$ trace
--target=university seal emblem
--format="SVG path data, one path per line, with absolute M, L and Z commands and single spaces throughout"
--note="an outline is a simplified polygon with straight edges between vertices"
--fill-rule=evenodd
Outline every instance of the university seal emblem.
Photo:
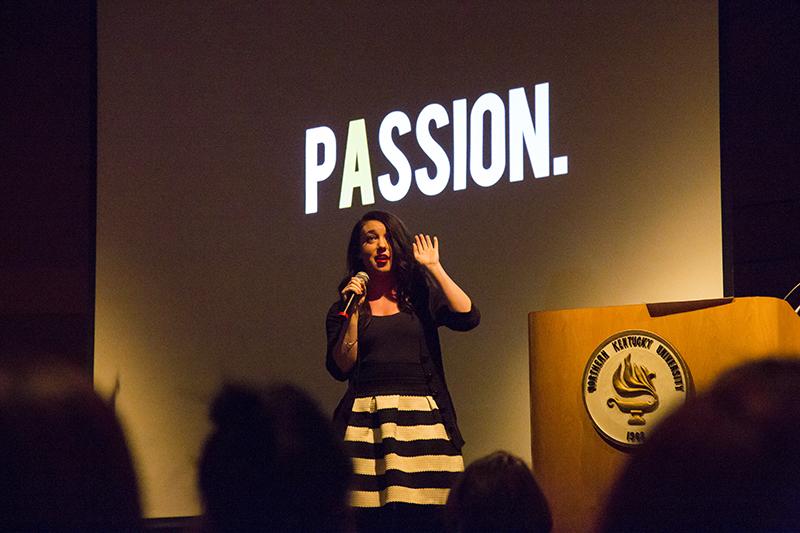
M 674 409 L 683 404 L 691 388 L 691 377 L 685 364 L 676 350 L 663 339 L 649 331 L 629 330 L 615 334 L 601 343 L 593 352 L 585 368 L 582 384 L 584 403 L 592 423 L 602 437 L 615 446 L 632 447 L 642 444 L 655 425 Z

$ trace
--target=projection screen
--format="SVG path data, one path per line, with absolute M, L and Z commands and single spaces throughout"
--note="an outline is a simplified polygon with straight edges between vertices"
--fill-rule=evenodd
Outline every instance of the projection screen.
M 466 462 L 500 448 L 530 460 L 527 313 L 537 310 L 718 297 L 722 295 L 717 4 L 709 1 L 338 3 L 168 1 L 136 2 L 109 0 L 98 4 L 98 183 L 95 381 L 105 395 L 117 388 L 116 402 L 137 462 L 148 517 L 197 515 L 196 463 L 209 428 L 208 403 L 224 381 L 294 382 L 310 392 L 330 412 L 346 387 L 325 373 L 324 315 L 345 272 L 345 249 L 351 226 L 367 209 L 389 210 L 402 218 L 412 230 L 440 237 L 442 263 L 482 310 L 482 324 L 470 333 L 441 332 L 447 378 L 465 438 Z

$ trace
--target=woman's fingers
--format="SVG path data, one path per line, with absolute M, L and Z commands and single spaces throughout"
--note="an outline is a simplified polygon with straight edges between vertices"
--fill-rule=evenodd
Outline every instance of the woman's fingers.
M 412 245 L 415 258 L 418 262 L 424 265 L 433 265 L 439 262 L 438 239 L 435 235 L 432 239 L 430 235 L 424 234 L 415 234 Z
M 419 234 L 414 236 L 414 244 L 418 246 L 420 250 L 424 250 L 430 248 L 438 248 L 438 238 L 435 236 L 431 239 L 430 235 L 424 234 Z
M 361 278 L 357 277 L 352 277 L 348 283 L 342 290 L 342 296 L 348 292 L 352 292 L 360 295 L 364 294 L 366 288 L 364 282 Z

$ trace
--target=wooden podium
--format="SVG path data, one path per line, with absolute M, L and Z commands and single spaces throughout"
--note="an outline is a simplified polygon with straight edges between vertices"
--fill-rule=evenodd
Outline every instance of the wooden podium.
M 591 531 L 603 507 L 606 495 L 627 455 L 625 451 L 606 442 L 595 428 L 584 404 L 582 382 L 585 368 L 595 349 L 606 339 L 624 330 L 644 330 L 667 340 L 682 357 L 691 375 L 696 392 L 703 392 L 722 371 L 746 361 L 772 355 L 800 355 L 800 319 L 786 301 L 773 298 L 754 297 L 657 304 L 535 312 L 529 313 L 531 425 L 533 470 L 550 502 L 555 531 Z

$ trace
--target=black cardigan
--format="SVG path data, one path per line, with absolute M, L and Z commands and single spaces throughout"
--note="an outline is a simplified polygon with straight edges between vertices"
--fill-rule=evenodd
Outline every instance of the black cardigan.
M 418 307 L 422 312 L 416 312 L 423 325 L 429 357 L 424 357 L 421 362 L 427 378 L 429 391 L 438 405 L 448 436 L 459 451 L 465 442 L 457 425 L 457 417 L 445 379 L 438 331 L 438 327 L 442 325 L 457 331 L 467 331 L 476 327 L 480 321 L 480 313 L 473 304 L 469 312 L 461 313 L 450 310 L 439 291 L 429 289 L 425 298 Z M 337 314 L 343 305 L 338 300 L 330 307 L 326 319 L 327 344 L 326 365 L 327 370 L 336 380 L 343 381 L 348 380 L 348 389 L 336 408 L 333 417 L 333 425 L 340 438 L 344 438 L 350 412 L 358 390 L 358 361 L 348 374 L 341 371 L 333 358 L 333 350 L 345 320 Z M 360 312 L 358 328 L 360 337 L 364 328 L 368 326 L 370 318 Z

